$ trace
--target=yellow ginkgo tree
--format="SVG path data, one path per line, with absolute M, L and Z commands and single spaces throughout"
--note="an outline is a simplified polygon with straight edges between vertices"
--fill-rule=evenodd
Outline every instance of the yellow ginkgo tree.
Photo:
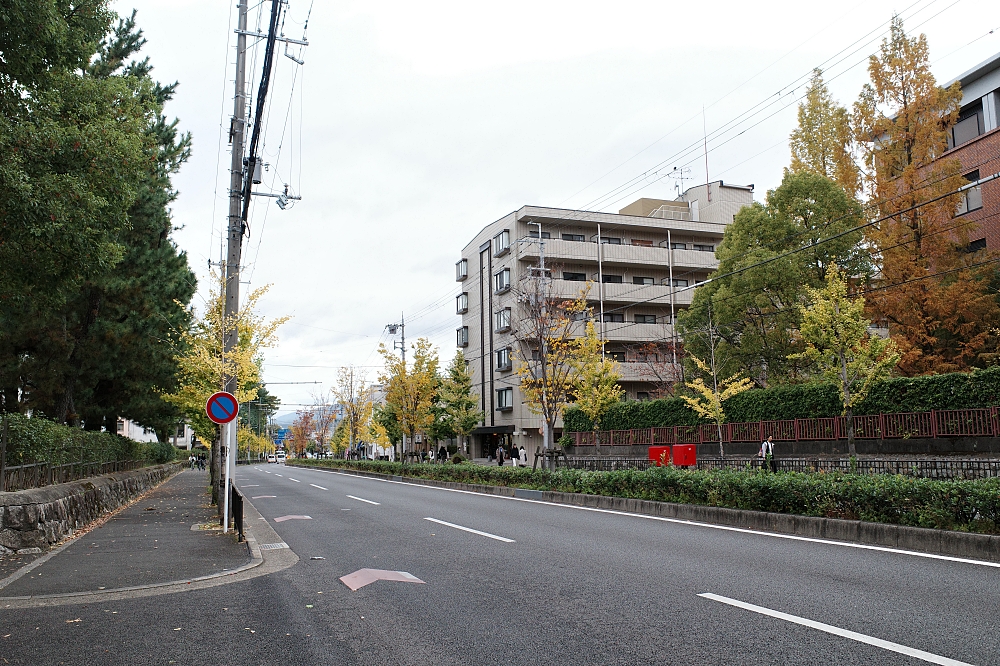
M 269 285 L 251 291 L 233 321 L 227 321 L 224 312 L 224 294 L 218 276 L 213 276 L 213 289 L 203 316 L 194 318 L 190 329 L 181 333 L 181 343 L 175 358 L 179 366 L 176 391 L 162 395 L 165 401 L 179 408 L 199 439 L 211 446 L 217 439 L 218 427 L 208 419 L 205 409 L 208 398 L 214 393 L 224 389 L 226 376 L 235 376 L 237 380 L 236 397 L 240 404 L 256 399 L 261 380 L 262 351 L 277 344 L 277 329 L 290 318 L 282 317 L 269 320 L 257 312 L 258 301 L 267 293 Z M 223 344 L 224 331 L 235 325 L 238 333 L 237 347 L 225 354 Z M 213 489 L 218 488 L 219 462 L 216 455 L 218 448 L 213 446 Z
M 574 362 L 573 392 L 575 397 L 575 404 L 591 421 L 594 435 L 595 449 L 599 454 L 600 434 L 603 417 L 612 406 L 621 401 L 625 394 L 619 383 L 621 378 L 617 362 L 606 357 L 603 351 L 603 341 L 598 337 L 592 319 L 586 323 L 585 335 L 577 340 L 577 347 Z
M 708 385 L 701 377 L 685 383 L 687 387 L 697 394 L 696 396 L 681 396 L 691 409 L 704 418 L 708 419 L 716 424 L 718 432 L 720 456 L 725 457 L 724 439 L 722 435 L 722 425 L 725 420 L 725 416 L 723 403 L 728 399 L 752 388 L 753 382 L 748 378 L 742 378 L 737 375 L 724 379 L 719 379 L 714 364 L 710 365 L 692 354 L 690 358 L 697 368 L 711 379 L 712 384 Z
M 864 315 L 865 301 L 863 297 L 849 298 L 847 281 L 834 264 L 828 271 L 826 285 L 820 289 L 808 289 L 810 305 L 801 307 L 802 319 L 800 334 L 805 344 L 805 350 L 799 355 L 814 362 L 823 377 L 838 387 L 841 398 L 843 414 L 846 418 L 849 452 L 852 457 L 856 453 L 854 437 L 853 409 L 867 394 L 873 382 L 888 376 L 900 357 L 892 340 L 873 335 L 869 330 L 870 322 Z

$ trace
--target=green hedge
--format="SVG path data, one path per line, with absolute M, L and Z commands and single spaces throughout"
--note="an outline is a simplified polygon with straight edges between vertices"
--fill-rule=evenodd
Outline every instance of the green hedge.
M 90 462 L 107 462 L 119 460 L 138 460 L 160 463 L 172 461 L 175 456 L 175 448 L 169 443 L 141 443 L 112 433 L 88 431 L 59 424 L 40 418 L 30 418 L 17 414 L 7 415 L 8 439 L 6 465 L 13 465 L 43 461 L 58 464 L 81 461 Z
M 643 471 L 627 470 L 604 472 L 573 470 L 546 471 L 521 468 L 473 465 L 407 464 L 371 461 L 316 460 L 296 460 L 295 465 L 342 468 L 446 481 L 590 494 L 822 517 L 852 519 L 909 526 L 1000 534 L 1000 478 L 973 480 L 944 481 L 893 475 L 857 475 L 834 473 L 765 473 L 757 471 L 716 470 L 708 471 L 660 467 Z
M 910 378 L 891 378 L 874 384 L 867 397 L 855 409 L 856 414 L 868 414 L 927 411 L 934 409 L 963 409 L 991 407 L 1000 404 L 1000 366 L 968 373 L 953 373 Z M 739 422 L 839 416 L 842 412 L 838 389 L 830 384 L 814 382 L 806 384 L 786 385 L 748 391 L 727 400 L 724 405 L 728 422 Z M 626 402 L 612 406 L 604 420 L 603 429 L 614 430 L 696 424 L 697 416 L 678 398 L 641 402 Z M 570 432 L 591 430 L 591 422 L 579 409 L 572 407 L 565 412 L 564 429 Z
M 701 422 L 698 416 L 678 397 L 658 400 L 622 402 L 614 405 L 604 417 L 602 425 L 603 430 L 624 430 L 628 429 L 680 425 L 695 425 Z M 580 409 L 571 406 L 564 414 L 564 430 L 570 432 L 592 430 L 592 422 Z

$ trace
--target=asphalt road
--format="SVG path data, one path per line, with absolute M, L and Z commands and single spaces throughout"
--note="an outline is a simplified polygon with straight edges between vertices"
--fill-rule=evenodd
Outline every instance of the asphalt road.
M 996 567 L 561 506 L 460 492 L 271 464 L 241 471 L 238 480 L 248 498 L 301 560 L 289 569 L 251 580 L 203 590 L 109 603 L 0 611 L 0 658 L 16 664 L 647 664 L 1000 664 L 1000 570 Z M 425 583 L 378 581 L 351 592 L 338 578 L 364 568 L 406 572 Z

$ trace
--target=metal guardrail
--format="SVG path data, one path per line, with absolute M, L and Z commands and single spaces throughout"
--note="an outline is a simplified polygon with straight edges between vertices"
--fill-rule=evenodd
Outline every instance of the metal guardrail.
M 46 462 L 31 463 L 14 466 L 4 466 L 0 475 L 0 492 L 7 492 L 37 488 L 60 483 L 65 483 L 85 478 L 122 471 L 137 469 L 146 465 L 143 461 L 129 460 L 125 461 L 111 461 L 77 462 L 61 464 L 53 464 Z
M 932 410 L 928 412 L 899 413 L 853 416 L 855 438 L 860 440 L 889 439 L 968 437 L 1000 437 L 1000 407 L 954 410 Z M 724 443 L 758 443 L 770 436 L 776 441 L 834 441 L 847 439 L 847 417 L 836 417 L 728 423 L 722 425 L 722 439 Z M 646 446 L 685 443 L 719 443 L 719 428 L 714 424 L 702 424 L 697 426 L 682 426 L 600 431 L 600 446 Z M 577 446 L 594 446 L 594 432 L 571 433 Z
M 880 474 L 896 474 L 922 478 L 949 480 L 976 479 L 1000 477 L 1000 459 L 942 458 L 903 458 L 881 459 L 819 458 L 779 458 L 775 459 L 778 471 L 822 473 L 835 472 L 871 475 Z M 591 471 L 609 471 L 630 469 L 643 470 L 653 466 L 655 462 L 642 458 L 615 456 L 594 457 L 570 456 L 565 463 L 566 467 Z M 703 457 L 697 460 L 697 469 L 706 470 L 716 469 L 761 470 L 762 460 L 757 457 Z

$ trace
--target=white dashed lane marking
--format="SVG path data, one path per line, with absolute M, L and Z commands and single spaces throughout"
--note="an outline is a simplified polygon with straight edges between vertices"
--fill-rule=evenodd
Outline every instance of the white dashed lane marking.
M 380 505 L 380 503 L 351 495 L 345 495 L 349 498 L 366 503 L 374 505 Z

